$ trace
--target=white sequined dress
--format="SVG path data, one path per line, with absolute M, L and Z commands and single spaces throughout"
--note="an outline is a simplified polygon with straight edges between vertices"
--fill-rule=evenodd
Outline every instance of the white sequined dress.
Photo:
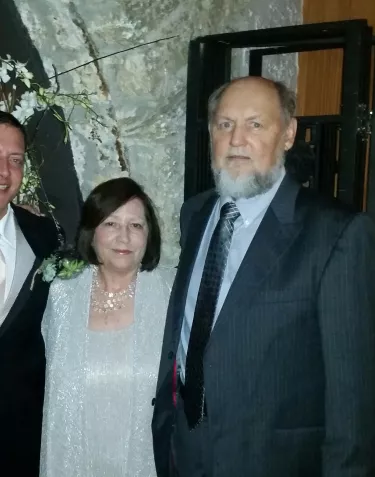
M 47 365 L 41 456 L 41 477 L 154 477 L 156 473 L 153 459 L 151 423 L 153 409 L 151 402 L 154 397 L 167 305 L 174 274 L 174 269 L 159 268 L 151 272 L 138 273 L 136 288 L 134 322 L 127 327 L 116 331 L 90 331 L 87 326 L 89 317 L 92 274 L 93 269 L 89 267 L 76 278 L 69 280 L 55 280 L 50 289 L 50 295 L 43 321 L 43 335 L 45 340 Z

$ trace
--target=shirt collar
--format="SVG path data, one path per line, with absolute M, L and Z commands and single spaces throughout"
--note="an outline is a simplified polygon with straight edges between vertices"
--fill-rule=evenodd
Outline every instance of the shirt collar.
M 270 189 L 264 193 L 250 198 L 241 198 L 235 201 L 243 221 L 247 225 L 254 221 L 254 219 L 268 207 L 272 201 L 284 178 L 286 173 L 283 166 L 280 177 Z M 220 197 L 220 209 L 224 204 L 224 203 L 233 201 L 233 199 L 229 197 Z
M 0 239 L 4 241 L 9 245 L 15 249 L 16 241 L 14 221 L 14 214 L 13 210 L 10 205 L 8 205 L 7 212 L 4 217 L 0 221 Z

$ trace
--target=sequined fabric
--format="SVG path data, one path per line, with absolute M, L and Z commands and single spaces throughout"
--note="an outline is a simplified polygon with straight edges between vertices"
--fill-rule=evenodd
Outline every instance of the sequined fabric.
M 151 428 L 152 408 L 151 403 L 155 390 L 165 317 L 174 270 L 159 267 L 156 271 L 138 273 L 135 298 L 135 318 L 133 323 L 127 327 L 116 331 L 92 331 L 87 328 L 89 313 L 92 276 L 92 268 L 88 268 L 77 278 L 70 280 L 56 280 L 52 285 L 43 324 L 43 335 L 45 339 L 47 364 L 40 477 L 152 477 L 156 475 L 153 458 Z

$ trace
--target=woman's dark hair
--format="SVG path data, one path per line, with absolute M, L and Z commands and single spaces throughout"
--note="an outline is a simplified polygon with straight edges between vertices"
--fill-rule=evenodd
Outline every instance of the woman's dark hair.
M 83 205 L 81 219 L 77 235 L 77 248 L 78 252 L 85 261 L 95 265 L 99 265 L 99 261 L 95 251 L 92 245 L 95 229 L 111 214 L 129 201 L 136 198 L 142 202 L 145 210 L 145 216 L 148 227 L 148 235 L 146 249 L 141 265 L 141 270 L 152 271 L 158 264 L 160 259 L 161 241 L 161 235 L 159 226 L 153 203 L 147 194 L 143 191 L 142 187 L 133 180 L 129 178 L 116 178 L 105 182 L 97 186 L 89 195 Z
M 2 111 L 0 111 L 0 125 L 7 125 L 15 128 L 19 130 L 23 136 L 25 148 L 26 150 L 27 144 L 27 136 L 25 127 L 10 113 Z

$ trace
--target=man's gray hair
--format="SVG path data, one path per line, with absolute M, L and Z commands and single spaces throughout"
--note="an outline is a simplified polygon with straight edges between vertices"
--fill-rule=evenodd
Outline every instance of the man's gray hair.
M 286 124 L 289 124 L 290 120 L 295 116 L 296 108 L 296 94 L 290 89 L 282 82 L 272 81 L 278 95 L 280 103 L 282 113 Z M 214 118 L 220 101 L 227 88 L 234 82 L 230 81 L 221 86 L 212 93 L 208 101 L 208 117 L 209 125 L 211 125 Z

